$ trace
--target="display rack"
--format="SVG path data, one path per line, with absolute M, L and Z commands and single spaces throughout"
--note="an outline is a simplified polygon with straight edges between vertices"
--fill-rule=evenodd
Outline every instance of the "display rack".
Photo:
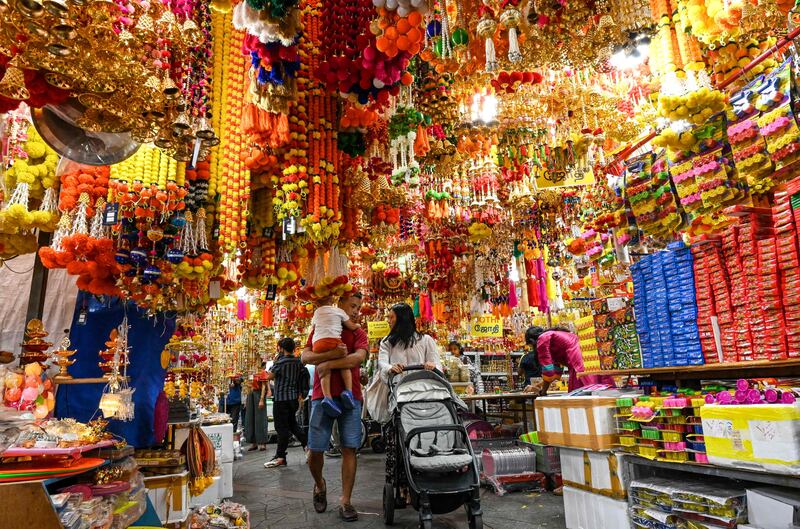
M 728 363 L 712 364 L 693 366 L 679 366 L 655 368 L 645 368 L 617 370 L 586 371 L 578 374 L 579 378 L 590 375 L 629 376 L 646 376 L 654 378 L 670 380 L 695 380 L 705 378 L 757 378 L 761 376 L 776 376 L 778 369 L 780 376 L 795 376 L 800 375 L 800 357 L 786 360 L 768 360 Z
M 464 355 L 474 359 L 474 363 L 478 368 L 485 384 L 487 378 L 492 379 L 502 377 L 507 377 L 507 383 L 498 387 L 503 390 L 513 390 L 517 388 L 519 384 L 517 372 L 519 359 L 527 353 L 524 351 L 484 351 L 470 350 L 463 353 Z M 486 368 L 489 364 L 487 360 L 497 359 L 500 358 L 505 358 L 510 368 L 506 371 Z M 492 386 L 487 392 L 495 388 Z
M 724 467 L 714 465 L 700 464 L 690 462 L 676 463 L 649 459 L 634 455 L 628 455 L 623 458 L 623 474 L 626 478 L 626 482 L 630 482 L 630 479 L 636 479 L 657 474 L 656 470 L 665 470 L 686 473 L 691 473 L 705 476 L 760 483 L 776 486 L 782 486 L 800 489 L 800 476 L 786 475 Z

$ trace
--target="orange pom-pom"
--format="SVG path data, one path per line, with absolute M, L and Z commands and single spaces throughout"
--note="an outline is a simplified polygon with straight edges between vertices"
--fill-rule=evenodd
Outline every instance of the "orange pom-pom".
M 411 43 L 410 42 L 407 36 L 403 35 L 400 35 L 397 40 L 397 46 L 398 50 L 405 51 L 409 49 Z
M 413 76 L 410 72 L 406 71 L 401 77 L 401 83 L 405 86 L 406 86 L 410 85 L 413 81 L 414 80 Z
M 389 47 L 389 41 L 386 37 L 382 36 L 376 40 L 376 46 L 378 50 L 385 53 L 386 51 Z
M 408 16 L 407 18 L 409 23 L 413 26 L 419 26 L 422 22 L 422 15 L 417 11 L 412 11 Z
M 407 18 L 401 18 L 397 23 L 397 31 L 401 34 L 407 34 L 412 27 Z

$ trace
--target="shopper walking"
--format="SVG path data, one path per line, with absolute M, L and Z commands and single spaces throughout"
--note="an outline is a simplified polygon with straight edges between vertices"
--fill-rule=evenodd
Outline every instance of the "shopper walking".
M 366 358 L 368 346 L 368 338 L 363 329 L 350 330 L 345 328 L 342 333 L 343 346 L 327 353 L 313 353 L 312 347 L 313 333 L 310 334 L 302 354 L 302 362 L 315 365 L 308 442 L 310 452 L 308 460 L 310 471 L 314 479 L 313 500 L 315 510 L 319 513 L 325 512 L 327 508 L 327 484 L 323 477 L 324 453 L 328 448 L 334 423 L 338 425 L 341 443 L 342 463 L 342 494 L 340 500 L 339 515 L 345 521 L 352 522 L 358 520 L 358 514 L 351 502 L 357 467 L 356 451 L 361 442 L 361 427 L 362 391 L 360 380 L 360 366 Z M 344 388 L 342 379 L 336 371 L 341 369 L 350 369 L 352 374 L 352 391 L 356 405 L 351 409 L 344 409 L 336 419 L 326 415 L 320 405 L 323 398 L 320 377 L 331 372 L 331 396 L 337 400 Z M 362 299 L 360 293 L 349 293 L 339 300 L 338 307 L 344 310 L 352 320 L 357 321 L 360 313 Z
M 299 358 L 294 355 L 295 343 L 292 338 L 283 338 L 278 344 L 278 357 L 266 375 L 268 380 L 274 380 L 273 409 L 274 422 L 278 437 L 276 453 L 273 459 L 264 464 L 265 468 L 273 468 L 287 465 L 287 450 L 292 434 L 300 442 L 305 450 L 306 444 L 306 435 L 297 422 L 297 414 L 300 404 L 307 394 L 309 383 L 308 372 Z
M 246 440 L 252 444 L 248 451 L 260 450 L 265 451 L 268 438 L 268 418 L 267 413 L 266 400 L 268 385 L 265 370 L 266 363 L 262 363 L 261 370 L 253 376 L 251 385 L 252 389 L 246 400 L 244 424 L 244 432 Z
M 237 431 L 240 414 L 242 406 L 242 379 L 241 375 L 235 375 L 230 378 L 227 395 L 220 399 L 219 407 L 221 412 L 230 414 L 233 431 Z
M 585 371 L 578 336 L 564 328 L 555 328 L 548 330 L 541 327 L 534 326 L 527 329 L 525 336 L 526 343 L 532 347 L 532 357 L 526 356 L 521 363 L 529 365 L 535 361 L 541 370 L 541 375 L 543 382 L 540 393 L 544 395 L 553 381 L 560 378 L 565 367 L 569 375 L 568 387 L 569 391 L 595 384 L 608 384 L 613 387 L 615 383 L 612 377 L 601 375 L 590 375 L 578 378 L 577 374 Z

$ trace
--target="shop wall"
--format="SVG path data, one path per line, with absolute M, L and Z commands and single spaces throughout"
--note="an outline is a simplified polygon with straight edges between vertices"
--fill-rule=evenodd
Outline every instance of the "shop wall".
M 35 255 L 34 253 L 19 256 L 4 263 L 0 268 L 0 350 L 19 353 L 26 323 L 25 319 L 30 291 Z M 64 335 L 64 331 L 71 326 L 78 290 L 75 284 L 75 277 L 68 275 L 64 269 L 49 270 L 46 296 L 42 320 L 49 334 L 47 340 L 58 344 Z

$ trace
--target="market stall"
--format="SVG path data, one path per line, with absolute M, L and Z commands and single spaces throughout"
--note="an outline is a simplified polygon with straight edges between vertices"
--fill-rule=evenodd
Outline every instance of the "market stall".
M 273 367 L 279 339 L 292 338 L 302 350 L 318 317 L 350 299 L 358 310 L 334 327 L 342 337 L 359 323 L 373 353 L 362 371 L 365 384 L 376 379 L 378 351 L 426 342 L 424 367 L 443 375 L 451 431 L 463 432 L 466 444 L 443 449 L 498 493 L 563 488 L 567 528 L 779 527 L 764 517 L 764 504 L 791 504 L 791 491 L 764 492 L 757 482 L 797 488 L 800 352 L 800 139 L 797 39 L 800 7 L 783 0 L 599 0 L 572 2 L 469 0 L 0 0 L 0 442 L 0 526 L 18 527 L 20 514 L 5 508 L 9 498 L 22 493 L 37 505 L 42 527 L 97 516 L 115 529 L 130 526 L 144 513 L 195 529 L 248 524 L 250 515 L 235 501 L 234 467 L 245 442 L 256 452 L 241 464 L 252 464 L 276 434 Z M 400 470 L 390 498 L 417 508 L 423 529 L 433 524 L 429 507 L 406 489 Z M 395 464 L 404 453 L 365 412 L 362 426 Z M 456 525 L 483 526 L 480 504 L 473 493 Z M 716 497 L 682 474 L 720 478 Z M 433 466 L 420 440 L 415 462 Z M 395 512 L 384 497 L 385 517 Z

